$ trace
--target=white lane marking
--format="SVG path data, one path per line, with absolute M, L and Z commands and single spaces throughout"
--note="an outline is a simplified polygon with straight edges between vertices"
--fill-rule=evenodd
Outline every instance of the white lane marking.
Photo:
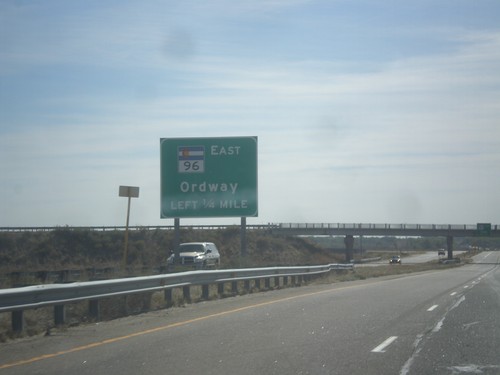
M 439 305 L 434 305 L 427 309 L 428 312 L 430 312 L 437 308 L 438 306 Z
M 464 289 L 466 289 L 470 286 L 466 285 L 465 284 Z
M 447 313 L 452 310 L 459 306 L 464 300 L 465 302 L 465 296 L 462 296 L 449 310 L 435 326 L 432 331 L 432 333 L 435 333 L 439 331 L 442 327 Z
M 414 349 L 413 353 L 410 358 L 409 358 L 401 369 L 399 375 L 407 375 L 409 372 L 414 360 L 419 354 L 423 347 L 424 346 L 420 345 L 422 341 L 426 338 L 426 334 L 417 335 L 417 338 L 414 343 Z M 442 318 L 435 326 L 432 330 L 430 334 L 427 335 L 427 339 L 429 339 L 433 333 L 436 333 L 440 331 L 444 323 L 446 317 L 448 313 L 459 306 L 465 300 L 465 296 L 462 296 L 455 304 L 448 309 Z
M 385 351 L 384 349 L 387 347 L 397 339 L 397 336 L 392 336 L 386 339 L 386 340 L 376 347 L 370 352 L 373 352 L 380 353 Z
M 434 333 L 439 332 L 443 325 L 445 318 L 444 316 L 435 326 L 432 331 Z
M 453 296 L 457 294 L 457 292 L 453 292 L 449 295 L 452 296 Z
M 482 374 L 483 370 L 494 369 L 500 369 L 500 365 L 482 365 L 468 364 L 470 365 L 446 367 L 450 370 L 455 374 L 456 373 L 465 373 Z
M 413 345 L 414 349 L 414 351 L 412 355 L 407 361 L 402 368 L 400 372 L 400 375 L 407 375 L 410 370 L 412 364 L 414 360 L 419 354 L 422 348 L 422 347 L 419 346 L 424 336 L 423 334 L 419 334 L 416 339 Z
M 480 323 L 479 321 L 474 321 L 476 322 L 466 323 L 468 324 L 463 324 L 463 326 L 464 330 L 468 330 L 470 327 Z

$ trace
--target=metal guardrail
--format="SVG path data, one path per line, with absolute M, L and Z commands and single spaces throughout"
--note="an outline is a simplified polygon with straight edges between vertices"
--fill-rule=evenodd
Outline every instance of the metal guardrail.
M 94 305 L 88 308 L 96 310 L 95 301 L 107 297 L 165 290 L 180 287 L 187 287 L 197 285 L 221 284 L 243 280 L 264 279 L 275 277 L 282 277 L 316 275 L 339 269 L 353 269 L 353 264 L 329 264 L 317 266 L 259 268 L 198 271 L 192 271 L 169 274 L 97 281 L 79 282 L 64 284 L 50 284 L 4 289 L 0 290 L 0 312 L 12 312 L 12 326 L 15 331 L 22 331 L 22 314 L 23 310 L 49 306 L 55 306 L 55 322 L 64 320 L 64 305 L 70 303 L 86 300 L 94 301 Z
M 4 289 L 0 289 L 0 312 L 4 312 L 18 310 L 41 307 L 51 305 L 75 302 L 88 299 L 95 299 L 119 295 L 153 291 L 190 285 L 216 284 L 224 282 L 281 276 L 289 276 L 310 275 L 328 272 L 334 269 L 352 269 L 354 264 L 330 264 L 319 266 L 258 268 L 197 271 L 191 271 L 169 274 L 108 280 L 69 283 L 65 284 L 50 284 Z

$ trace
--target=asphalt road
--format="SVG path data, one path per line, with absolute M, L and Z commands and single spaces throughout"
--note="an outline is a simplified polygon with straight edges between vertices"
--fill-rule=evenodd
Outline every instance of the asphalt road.
M 45 337 L 38 337 L 0 344 L 0 374 L 197 374 L 494 374 L 500 374 L 500 252 L 486 252 L 475 257 L 478 263 L 448 270 L 325 285 L 310 285 L 201 303 L 95 324 L 70 328 Z
M 443 256 L 438 256 L 437 251 L 429 251 L 426 252 L 415 254 L 410 253 L 401 258 L 401 264 L 412 264 L 425 263 L 435 261 L 439 259 L 447 259 Z M 385 260 L 379 260 L 371 262 L 356 264 L 357 267 L 371 267 L 375 266 L 386 265 L 389 261 L 384 259 Z M 458 258 L 466 251 L 453 251 L 453 258 Z M 392 255 L 399 255 L 395 251 Z

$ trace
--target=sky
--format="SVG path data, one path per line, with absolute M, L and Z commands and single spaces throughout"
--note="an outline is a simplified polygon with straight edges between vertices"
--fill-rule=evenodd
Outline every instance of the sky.
M 131 201 L 130 225 L 173 225 L 173 219 L 160 219 L 160 138 L 258 136 L 258 216 L 248 218 L 247 224 L 284 223 L 392 223 L 450 224 L 500 223 L 500 3 L 496 0 L 269 0 L 233 1 L 155 0 L 85 1 L 50 0 L 42 1 L 1 0 L 0 5 L 0 227 L 37 226 L 122 226 L 126 222 L 127 199 L 118 196 L 119 185 L 140 186 L 140 196 Z M 180 220 L 185 224 L 239 224 L 241 218 L 200 218 Z

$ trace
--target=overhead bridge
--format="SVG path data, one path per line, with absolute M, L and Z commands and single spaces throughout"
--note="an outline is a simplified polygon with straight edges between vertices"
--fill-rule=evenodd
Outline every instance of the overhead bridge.
M 280 223 L 271 225 L 271 231 L 276 234 L 293 235 L 330 235 L 377 236 L 392 236 L 445 237 L 500 237 L 500 225 L 490 225 L 476 224 L 472 225 L 416 224 L 357 224 L 335 223 Z
M 446 237 L 447 241 L 447 256 L 449 260 L 453 259 L 453 237 L 500 237 L 500 225 L 492 225 L 489 223 L 480 223 L 473 225 L 425 224 L 359 224 L 333 223 L 279 223 L 281 224 L 270 225 L 270 229 L 273 234 L 294 236 L 298 235 L 321 236 L 319 235 L 338 236 L 344 236 L 346 261 L 352 260 L 354 241 L 354 236 L 395 236 L 418 237 Z

